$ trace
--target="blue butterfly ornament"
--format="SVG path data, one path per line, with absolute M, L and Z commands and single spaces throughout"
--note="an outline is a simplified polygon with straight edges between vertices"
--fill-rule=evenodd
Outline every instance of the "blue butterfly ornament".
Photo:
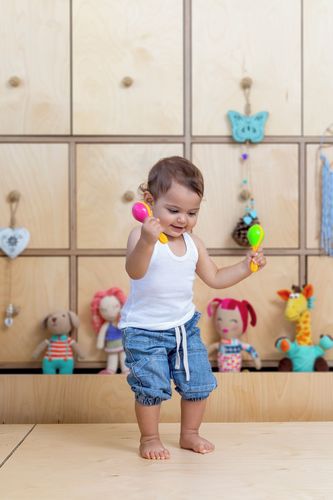
M 244 115 L 236 111 L 228 111 L 227 115 L 230 121 L 232 129 L 232 136 L 235 141 L 242 143 L 249 141 L 253 143 L 258 143 L 262 141 L 264 137 L 264 128 L 269 115 L 270 114 L 266 111 L 259 112 L 253 115 Z

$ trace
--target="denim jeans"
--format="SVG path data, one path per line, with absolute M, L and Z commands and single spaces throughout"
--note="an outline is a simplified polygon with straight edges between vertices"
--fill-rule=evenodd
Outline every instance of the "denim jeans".
M 130 370 L 127 380 L 139 403 L 145 405 L 157 405 L 163 401 L 171 398 L 171 378 L 174 382 L 176 391 L 180 394 L 183 399 L 194 401 L 207 398 L 212 390 L 216 388 L 217 384 L 208 359 L 207 350 L 200 337 L 200 329 L 196 326 L 201 314 L 196 312 L 190 320 L 184 325 L 186 332 L 187 354 L 189 369 L 189 380 L 187 380 L 184 362 L 184 342 L 183 338 L 179 348 L 180 366 L 176 368 L 177 354 L 176 329 L 172 328 L 165 331 L 153 331 L 130 327 L 123 329 L 123 344 L 126 355 L 126 364 Z

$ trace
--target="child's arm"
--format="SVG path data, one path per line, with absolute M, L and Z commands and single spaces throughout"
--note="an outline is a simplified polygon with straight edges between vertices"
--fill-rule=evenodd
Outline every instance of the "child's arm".
M 147 217 L 141 227 L 134 228 L 129 236 L 127 245 L 126 268 L 128 275 L 133 279 L 140 279 L 146 274 L 154 249 L 154 247 L 158 239 L 160 234 L 163 230 L 158 219 L 151 217 Z
M 202 241 L 195 235 L 191 235 L 197 245 L 199 256 L 196 269 L 198 275 L 210 288 L 220 289 L 229 287 L 239 282 L 252 274 L 250 268 L 250 263 L 252 255 L 250 254 L 243 260 L 236 264 L 219 269 L 210 257 L 206 248 Z M 252 256 L 259 265 L 259 269 L 265 265 L 265 258 L 261 250 Z

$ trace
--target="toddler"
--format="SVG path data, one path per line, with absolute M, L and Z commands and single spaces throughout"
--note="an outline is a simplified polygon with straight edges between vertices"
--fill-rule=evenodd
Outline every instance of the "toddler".
M 196 224 L 204 191 L 204 182 L 200 170 L 185 158 L 175 156 L 162 159 L 155 164 L 149 172 L 147 185 L 140 186 L 144 200 L 152 208 L 153 216 L 147 218 L 142 225 L 133 229 L 128 238 L 126 262 L 126 270 L 131 280 L 131 287 L 128 299 L 122 310 L 119 328 L 123 329 L 123 342 L 126 355 L 126 363 L 130 371 L 127 379 L 135 395 L 135 411 L 141 435 L 139 450 L 141 457 L 148 459 L 167 459 L 170 455 L 160 440 L 158 428 L 161 402 L 171 398 L 170 378 L 174 381 L 175 387 L 181 397 L 180 447 L 204 454 L 213 451 L 214 445 L 199 435 L 199 429 L 209 394 L 217 385 L 208 359 L 207 350 L 200 338 L 200 332 L 197 324 L 200 317 L 193 303 L 193 284 L 196 273 L 209 287 L 220 289 L 232 286 L 251 274 L 250 265 L 251 257 L 261 269 L 265 264 L 265 258 L 261 250 L 254 254 L 250 252 L 245 259 L 234 265 L 218 269 L 210 257 L 204 244 L 192 231 Z M 162 244 L 158 239 L 162 231 L 168 236 L 168 244 Z

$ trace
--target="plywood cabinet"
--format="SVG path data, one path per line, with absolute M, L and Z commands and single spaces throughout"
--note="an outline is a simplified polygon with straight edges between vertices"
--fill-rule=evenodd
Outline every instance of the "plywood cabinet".
M 0 75 L 0 134 L 27 135 L 56 135 L 70 134 L 70 2 L 66 0 L 0 0 L 1 26 L 0 61 Z
M 73 0 L 73 111 L 74 133 L 96 135 L 112 134 L 119 135 L 181 135 L 183 131 L 183 2 L 176 0 L 131 0 Z
M 152 165 L 162 157 L 178 155 L 191 159 L 202 170 L 205 180 L 205 194 L 196 228 L 219 267 L 234 263 L 246 253 L 230 237 L 246 206 L 239 199 L 242 179 L 249 178 L 258 214 L 266 233 L 264 244 L 269 259 L 266 269 L 229 290 L 213 291 L 197 279 L 195 283 L 195 302 L 202 315 L 200 324 L 206 345 L 217 339 L 205 307 L 212 297 L 229 295 L 250 300 L 258 314 L 258 326 L 249 330 L 246 338 L 254 345 L 267 365 L 276 365 L 281 356 L 273 346 L 278 335 L 294 336 L 293 325 L 286 321 L 276 290 L 305 280 L 312 281 L 316 291 L 326 293 L 317 302 L 314 317 L 314 333 L 331 333 L 330 291 L 331 258 L 320 258 L 321 168 L 318 153 L 319 136 L 332 121 L 331 108 L 329 37 L 333 27 L 333 6 L 329 0 L 97 0 L 0 0 L 2 34 L 0 48 L 0 229 L 9 225 L 8 193 L 16 189 L 22 194 L 15 223 L 29 229 L 31 238 L 27 251 L 12 263 L 13 302 L 23 307 L 11 330 L 0 330 L 0 366 L 35 367 L 30 357 L 33 348 L 43 336 L 39 324 L 44 315 L 55 308 L 74 308 L 82 321 L 77 335 L 87 357 L 76 366 L 98 368 L 105 364 L 105 354 L 96 349 L 96 336 L 91 327 L 90 303 L 95 291 L 118 285 L 128 293 L 129 281 L 124 268 L 127 237 L 136 223 L 131 214 L 132 203 L 139 199 L 138 186 L 145 181 Z M 251 94 L 252 114 L 266 109 L 270 114 L 263 143 L 248 147 L 250 158 L 246 164 L 240 161 L 241 147 L 232 140 L 226 114 L 229 108 L 244 112 L 245 99 L 239 82 L 246 75 L 254 79 Z M 8 260 L 0 253 L 0 315 L 9 299 Z M 333 161 L 333 149 L 326 148 L 326 155 Z

